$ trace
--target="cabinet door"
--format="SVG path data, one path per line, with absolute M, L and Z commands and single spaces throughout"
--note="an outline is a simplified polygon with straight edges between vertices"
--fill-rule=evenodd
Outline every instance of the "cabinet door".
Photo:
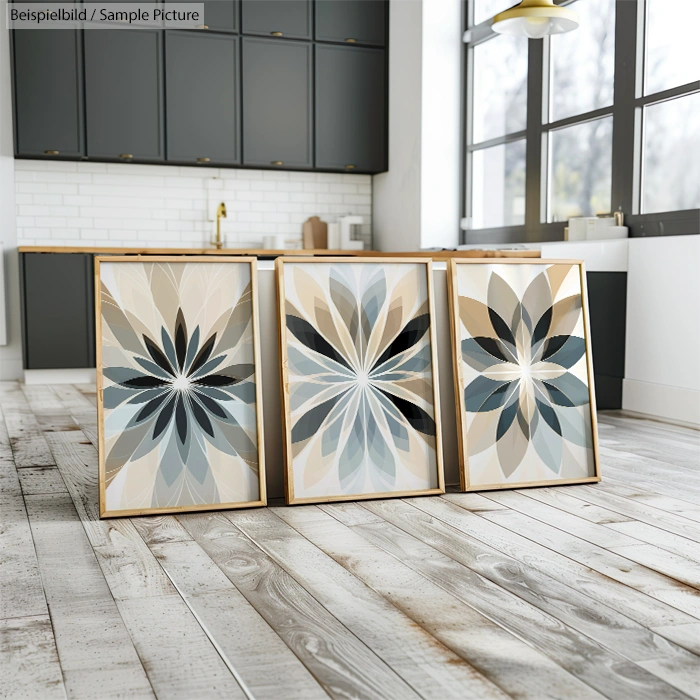
M 35 30 L 22 29 L 13 32 L 15 123 L 15 151 L 18 156 L 30 155 L 65 156 L 77 157 L 85 154 L 84 144 L 82 50 L 81 31 L 68 29 L 54 30 Z
M 271 39 L 244 38 L 242 60 L 243 162 L 250 165 L 310 168 L 313 162 L 312 151 L 312 44 Z
M 312 34 L 312 11 L 311 0 L 242 0 L 242 32 L 248 34 L 257 34 L 291 38 L 310 39 Z
M 316 45 L 316 78 L 315 83 L 316 123 L 315 142 L 316 154 L 315 165 L 319 168 L 372 173 L 386 170 L 386 91 L 385 52 L 381 49 L 323 45 Z
M 152 161 L 164 159 L 162 31 L 150 29 L 106 29 L 85 31 L 85 42 L 87 153 L 89 157 Z
M 223 32 L 238 32 L 238 20 L 239 4 L 237 0 L 206 0 L 204 3 L 204 23 L 210 31 Z
M 93 255 L 87 254 L 56 254 L 24 253 L 22 257 L 22 266 L 24 364 L 26 369 L 82 368 L 95 366 Z
M 239 131 L 239 80 L 238 37 L 200 32 L 168 31 L 166 35 L 167 152 L 168 160 L 205 163 L 235 164 L 240 162 Z
M 316 10 L 315 39 L 324 41 L 353 43 L 384 46 L 386 41 L 387 2 L 383 0 L 317 0 L 315 4 Z

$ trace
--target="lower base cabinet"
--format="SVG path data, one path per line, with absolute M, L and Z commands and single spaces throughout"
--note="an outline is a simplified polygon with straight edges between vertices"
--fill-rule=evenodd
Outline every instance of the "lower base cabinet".
M 93 255 L 80 253 L 71 254 L 49 253 L 22 253 L 20 260 L 22 303 L 23 357 L 25 369 L 50 369 L 95 367 L 94 290 L 94 276 Z

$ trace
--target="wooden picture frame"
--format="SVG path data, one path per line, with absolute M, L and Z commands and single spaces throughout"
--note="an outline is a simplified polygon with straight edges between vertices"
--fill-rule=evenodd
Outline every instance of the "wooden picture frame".
M 455 391 L 457 423 L 458 449 L 460 461 L 460 484 L 462 491 L 472 491 L 572 484 L 593 483 L 601 480 L 593 370 L 590 337 L 585 269 L 583 262 L 577 260 L 511 259 L 494 260 L 490 259 L 454 260 L 449 260 L 447 270 L 449 311 Z M 566 430 L 568 436 L 586 444 L 562 445 L 562 455 L 567 455 L 566 460 L 562 456 L 559 470 L 563 470 L 566 463 L 567 473 L 576 470 L 575 460 L 569 458 L 574 452 L 581 455 L 581 447 L 586 455 L 585 474 L 555 478 L 516 478 L 512 481 L 508 480 L 518 472 L 524 474 L 529 464 L 521 461 L 512 469 L 513 465 L 523 448 L 522 439 L 514 436 L 512 449 L 503 448 L 503 455 L 510 464 L 500 464 L 502 480 L 489 478 L 495 471 L 494 463 L 499 461 L 492 450 L 498 449 L 497 442 L 505 437 L 507 432 L 517 423 L 522 422 L 524 427 L 520 429 L 524 436 L 528 432 L 526 451 L 522 453 L 521 460 L 527 458 L 530 449 L 529 462 L 533 471 L 540 473 L 546 472 L 546 468 L 535 467 L 536 459 L 532 457 L 532 452 L 539 453 L 532 445 L 539 426 L 537 418 L 538 405 L 536 401 L 530 401 L 530 396 L 526 399 L 529 412 L 534 405 L 537 410 L 526 418 L 520 404 L 521 398 L 517 398 L 518 405 L 515 409 L 510 403 L 510 409 L 505 421 L 495 413 L 505 413 L 505 406 L 509 401 L 509 388 L 503 389 L 504 403 L 499 406 L 500 397 L 494 400 L 494 417 L 484 421 L 477 429 L 473 415 L 484 415 L 478 412 L 467 412 L 467 399 L 465 395 L 468 386 L 473 386 L 474 376 L 487 376 L 479 373 L 480 357 L 483 353 L 483 364 L 487 364 L 493 360 L 493 367 L 502 360 L 493 358 L 481 345 L 489 347 L 489 343 L 496 334 L 493 325 L 501 323 L 490 314 L 495 313 L 498 319 L 507 314 L 499 314 L 491 308 L 490 302 L 485 304 L 475 297 L 501 299 L 500 304 L 507 306 L 509 302 L 502 299 L 509 298 L 512 307 L 515 300 L 524 307 L 525 292 L 521 295 L 511 289 L 511 298 L 503 285 L 509 284 L 502 279 L 498 284 L 500 292 L 495 291 L 489 298 L 484 286 L 492 283 L 489 274 L 499 269 L 512 269 L 504 275 L 516 282 L 523 288 L 526 282 L 524 274 L 519 277 L 513 274 L 514 266 L 530 266 L 528 272 L 533 276 L 531 282 L 549 268 L 557 265 L 560 271 L 550 273 L 555 280 L 553 285 L 546 286 L 544 282 L 549 279 L 549 272 L 542 281 L 542 293 L 546 299 L 546 288 L 551 293 L 550 303 L 553 310 L 558 293 L 565 283 L 569 290 L 578 288 L 580 299 L 580 308 L 579 317 L 574 318 L 576 301 L 560 308 L 569 309 L 565 322 L 559 323 L 561 328 L 573 327 L 568 340 L 562 340 L 566 335 L 557 335 L 558 340 L 545 348 L 545 343 L 549 343 L 551 339 L 548 335 L 542 338 L 541 344 L 537 343 L 537 348 L 542 350 L 542 357 L 546 356 L 549 349 L 554 350 L 559 343 L 564 343 L 558 350 L 563 351 L 567 341 L 576 352 L 569 351 L 565 364 L 573 360 L 578 352 L 583 354 L 560 376 L 571 374 L 568 369 L 573 369 L 585 378 L 587 391 L 587 403 L 577 403 L 583 400 L 580 384 L 584 380 L 575 377 L 566 381 L 577 390 L 577 398 L 572 400 L 565 396 L 559 397 L 557 387 L 551 388 L 551 394 L 567 408 L 581 406 L 581 419 L 583 423 L 583 436 L 575 430 L 576 422 L 571 426 L 567 417 Z M 462 304 L 462 318 L 468 317 L 471 328 L 486 327 L 483 315 L 487 309 L 491 325 L 492 337 L 482 338 L 467 346 L 474 349 L 468 352 L 472 365 L 466 365 L 463 355 L 463 341 L 472 340 L 477 337 L 468 331 L 460 315 L 460 304 Z M 537 394 L 540 388 L 534 388 L 530 394 L 537 396 L 543 406 L 544 414 L 554 424 L 554 428 L 543 418 L 541 432 L 550 428 L 554 433 L 558 423 L 560 430 L 564 430 L 555 409 L 549 410 L 544 400 L 548 394 Z M 474 270 L 474 280 L 471 289 L 475 290 L 475 296 L 460 295 L 458 270 Z M 550 382 L 559 380 L 556 376 L 560 370 L 554 367 L 546 369 L 542 363 L 537 371 L 546 374 Z M 507 382 L 508 373 L 505 362 L 501 368 L 492 373 L 496 381 Z M 552 467 L 556 462 L 553 456 L 542 447 L 542 451 L 547 457 L 541 461 L 553 472 Z M 503 387 L 499 386 L 485 399 L 480 409 L 488 414 L 492 409 L 485 404 Z M 497 355 L 504 352 L 502 339 L 495 338 L 498 343 L 492 351 Z M 530 342 L 527 361 L 530 367 L 534 367 L 535 363 L 531 351 L 534 345 Z M 504 335 L 513 330 L 516 320 L 514 315 L 512 319 L 507 319 L 511 327 L 504 330 Z M 478 403 L 481 395 L 474 388 L 469 396 Z M 530 368 L 526 369 L 527 381 L 534 385 L 536 377 L 530 380 L 532 372 Z M 524 367 L 525 361 L 518 353 L 518 357 L 506 357 L 506 360 L 516 359 Z M 516 415 L 509 427 L 502 431 L 514 410 Z M 470 427 L 479 439 L 470 441 L 469 435 Z M 573 336 L 574 323 L 583 336 Z M 563 303 L 576 296 L 575 294 L 560 299 Z M 538 328 L 533 327 L 530 341 L 535 339 L 535 332 Z M 520 376 L 513 362 L 514 377 Z M 544 322 L 541 328 L 547 325 L 547 335 L 552 328 Z M 551 360 L 557 354 L 555 350 L 548 356 Z M 489 451 L 489 462 L 483 455 Z M 465 308 L 464 301 L 460 302 L 460 297 L 467 300 Z M 530 325 L 535 324 L 536 320 L 530 319 Z M 523 325 L 523 335 L 528 332 Z M 490 442 L 491 432 L 495 440 Z M 519 386 L 511 391 L 520 391 Z M 553 311 L 549 319 L 555 318 Z M 551 385 L 545 384 L 545 392 L 549 391 L 546 387 Z M 497 416 L 498 424 L 493 426 Z M 522 345 L 526 348 L 527 344 L 523 341 Z M 536 296 L 533 292 L 529 298 Z M 563 443 L 565 438 L 560 434 Z M 519 447 L 514 446 L 520 441 Z M 488 384 L 485 393 L 489 390 Z M 576 268 L 577 274 L 572 269 Z M 465 376 L 469 371 L 469 377 Z
M 284 436 L 284 459 L 285 467 L 284 471 L 286 500 L 288 504 L 315 503 L 342 501 L 351 501 L 376 498 L 403 497 L 417 495 L 429 495 L 442 494 L 445 490 L 442 457 L 442 445 L 440 419 L 440 410 L 437 367 L 437 353 L 435 319 L 434 302 L 432 271 L 432 262 L 423 258 L 404 258 L 400 259 L 384 257 L 374 258 L 370 260 L 361 258 L 337 257 L 332 257 L 316 258 L 310 257 L 308 258 L 277 258 L 276 262 L 277 284 L 277 293 L 279 317 L 279 321 L 278 325 L 281 365 L 281 371 L 280 375 L 281 381 L 282 413 L 282 421 Z M 372 384 L 371 376 L 374 371 L 379 369 L 384 363 L 390 361 L 382 359 L 393 341 L 402 333 L 405 331 L 407 323 L 418 318 L 420 313 L 421 324 L 426 323 L 420 310 L 425 309 L 425 315 L 427 313 L 428 327 L 417 340 L 411 342 L 416 343 L 408 347 L 416 350 L 410 350 L 410 352 L 419 352 L 419 347 L 423 358 L 422 362 L 425 362 L 425 358 L 429 356 L 429 365 L 424 365 L 430 368 L 430 378 L 431 388 L 429 397 L 432 401 L 432 406 L 427 406 L 426 410 L 419 407 L 421 413 L 416 410 L 416 414 L 421 416 L 420 420 L 416 419 L 416 423 L 419 427 L 415 429 L 414 433 L 410 433 L 410 439 L 414 440 L 414 445 L 425 449 L 426 453 L 426 460 L 425 473 L 430 472 L 429 477 L 431 483 L 424 487 L 418 488 L 402 488 L 395 490 L 387 489 L 371 491 L 363 489 L 351 489 L 347 492 L 338 492 L 342 483 L 342 479 L 340 473 L 340 467 L 343 462 L 343 456 L 344 452 L 333 458 L 337 463 L 330 466 L 323 467 L 330 476 L 325 487 L 318 487 L 314 489 L 307 488 L 303 490 L 298 487 L 298 480 L 294 476 L 300 476 L 301 462 L 295 465 L 295 452 L 300 444 L 304 444 L 300 451 L 296 457 L 303 455 L 306 449 L 306 455 L 303 459 L 309 459 L 309 463 L 313 465 L 318 464 L 318 459 L 314 460 L 309 456 L 312 450 L 317 450 L 315 454 L 321 457 L 322 455 L 318 444 L 314 444 L 313 436 L 305 437 L 305 433 L 300 436 L 304 439 L 293 441 L 293 434 L 301 423 L 301 420 L 294 421 L 293 414 L 292 398 L 293 394 L 291 384 L 294 378 L 290 361 L 291 341 L 299 345 L 303 344 L 298 339 L 288 328 L 289 319 L 287 318 L 289 309 L 294 309 L 295 313 L 293 316 L 297 319 L 294 323 L 300 322 L 297 328 L 302 326 L 302 322 L 309 325 L 304 326 L 316 340 L 316 335 L 322 339 L 318 342 L 325 343 L 325 347 L 329 348 L 327 357 L 334 354 L 341 358 L 341 362 L 346 362 L 347 372 L 344 368 L 341 372 L 346 372 L 347 380 L 351 397 L 356 396 L 352 392 L 357 391 L 357 383 L 360 382 L 366 385 Z M 375 304 L 379 309 L 371 322 L 366 326 L 364 331 L 358 329 L 353 342 L 355 347 L 364 341 L 358 339 L 361 333 L 365 332 L 366 341 L 361 361 L 359 353 L 354 361 L 357 366 L 353 365 L 353 360 L 347 360 L 342 357 L 342 345 L 347 353 L 350 346 L 347 340 L 344 345 L 339 336 L 343 335 L 346 339 L 353 338 L 351 331 L 352 321 L 348 321 L 348 316 L 343 317 L 343 312 L 339 309 L 343 308 L 344 300 L 336 295 L 337 303 L 332 300 L 333 292 L 330 291 L 331 287 L 331 278 L 335 279 L 335 294 L 340 296 L 345 295 L 345 299 L 350 298 L 356 303 L 355 309 L 358 315 L 357 323 L 361 325 L 363 317 L 362 316 L 363 310 L 370 307 L 375 308 Z M 326 314 L 331 314 L 335 316 L 332 322 L 325 322 L 324 329 L 331 340 L 326 340 L 323 333 L 316 327 L 308 328 L 314 324 L 310 323 L 308 318 L 303 318 L 305 314 L 304 310 L 294 308 L 288 298 L 290 289 L 287 288 L 287 280 L 294 269 L 298 268 L 302 265 L 301 272 L 295 272 L 294 275 L 305 275 L 302 287 L 304 295 L 310 294 L 314 297 L 313 302 L 308 295 L 305 300 L 312 304 L 315 309 L 320 309 L 320 312 L 314 312 L 313 319 L 315 324 L 319 325 L 318 323 L 319 313 L 325 318 L 327 318 Z M 368 300 L 373 292 L 368 291 L 372 286 L 372 280 L 377 279 L 379 287 L 385 290 L 386 294 L 392 293 L 397 308 L 400 307 L 399 313 L 401 320 L 396 332 L 387 339 L 382 335 L 380 340 L 376 344 L 374 339 L 380 337 L 371 334 L 375 327 L 375 323 L 379 323 L 380 312 L 385 319 L 387 313 L 385 307 L 383 306 L 386 301 L 386 296 L 382 297 L 381 292 L 377 298 L 366 302 L 364 306 L 362 300 Z M 351 413 L 350 403 L 354 398 L 350 398 L 341 411 L 334 415 L 332 411 L 337 405 L 333 405 L 326 413 L 325 418 L 321 421 L 318 427 L 318 434 L 328 434 L 329 427 L 333 423 L 343 423 L 343 413 L 350 415 L 349 422 L 355 425 L 355 421 L 359 420 L 356 413 L 353 419 Z M 407 273 L 413 268 L 416 272 L 416 280 L 420 280 L 421 276 L 425 274 L 425 300 L 423 301 L 419 291 L 420 285 L 413 284 L 413 292 L 415 296 L 414 300 L 409 299 L 410 295 L 408 281 L 405 282 L 406 289 L 399 287 L 400 282 L 399 271 L 395 268 L 400 266 L 406 267 Z M 351 276 L 350 271 L 341 269 L 342 266 L 351 266 L 354 268 L 358 266 L 365 266 L 367 270 L 371 270 L 368 274 L 378 276 L 365 281 L 368 285 L 363 293 L 361 298 L 352 295 L 350 286 L 353 284 L 360 284 L 359 279 L 354 271 Z M 361 466 L 356 469 L 367 469 L 364 479 L 365 484 L 374 478 L 369 475 L 371 469 L 381 469 L 374 464 L 368 456 L 369 452 L 363 452 Z M 380 431 L 379 422 L 383 420 L 385 423 L 384 428 L 391 420 L 392 416 L 387 420 L 383 413 L 378 420 L 374 418 L 371 422 L 364 421 L 360 421 L 361 429 L 363 431 L 367 430 L 367 425 L 372 425 L 373 436 L 376 436 Z M 397 449 L 395 445 L 392 445 L 382 437 L 383 447 L 395 454 Z M 404 463 L 399 458 L 397 461 L 393 454 L 391 459 L 398 474 Z M 317 267 L 319 271 L 314 275 L 306 274 L 304 267 L 309 266 Z M 407 295 L 405 300 L 410 313 L 403 310 L 401 293 Z M 298 303 L 301 297 L 297 295 L 300 290 L 295 287 L 293 291 L 295 303 Z M 406 434 L 408 440 L 408 433 L 404 430 L 404 426 L 396 427 L 396 431 L 402 435 Z M 309 353 L 310 361 L 314 361 L 314 356 L 317 360 L 319 355 L 314 355 L 315 351 L 310 348 Z M 419 441 L 421 437 L 414 437 L 424 428 L 426 432 L 420 434 L 424 437 L 425 445 Z M 406 476 L 402 470 L 397 480 L 411 481 Z M 318 280 L 327 280 L 328 289 L 322 287 Z M 388 411 L 391 412 L 392 410 L 392 399 L 387 402 Z M 328 277 L 323 276 L 320 271 L 324 267 L 328 272 Z M 299 348 L 293 347 L 295 357 L 299 357 Z M 365 449 L 370 450 L 367 446 L 370 439 L 368 436 L 365 443 Z M 379 348 L 388 348 L 384 353 L 379 353 Z M 364 396 L 364 387 L 362 392 L 358 392 L 357 396 Z M 370 356 L 370 350 L 367 348 L 373 348 L 374 355 Z M 398 368 L 404 360 L 401 360 L 396 362 Z M 372 363 L 371 368 L 367 363 L 368 357 Z M 434 429 L 434 435 L 428 435 L 429 431 Z M 432 418 L 428 412 L 427 409 L 432 409 Z M 385 325 L 383 334 L 388 333 L 387 328 Z M 388 271 L 390 278 L 387 282 L 386 275 Z M 299 395 L 298 393 L 294 397 L 295 403 Z M 337 472 L 337 483 L 330 484 L 335 481 L 336 474 Z M 361 364 L 364 369 L 359 370 L 357 369 Z M 342 288 L 346 281 L 349 286 Z M 373 385 L 378 386 L 378 378 Z M 343 402 L 338 399 L 338 407 Z M 428 415 L 428 419 L 425 419 L 422 414 Z M 426 353 L 426 344 L 430 346 Z M 341 285 L 337 280 L 344 280 Z M 339 381 L 346 381 L 342 376 Z M 346 443 L 344 443 L 343 450 L 346 450 Z M 323 394 L 320 390 L 316 396 Z M 403 352 L 410 353 L 408 348 Z M 369 434 L 369 430 L 367 433 L 363 432 L 362 435 Z M 336 445 L 340 444 L 338 437 Z M 338 452 L 340 448 L 334 451 L 334 454 Z M 416 375 L 417 382 L 419 380 L 418 374 Z M 434 427 L 429 425 L 431 420 Z M 302 402 L 302 406 L 309 404 Z M 396 413 L 403 420 L 397 410 Z M 347 429 L 348 422 L 343 429 Z M 413 307 L 409 306 L 412 300 Z M 297 380 L 297 389 L 300 383 Z M 387 394 L 382 394 L 381 401 L 385 395 Z M 329 399 L 324 405 L 330 403 Z M 402 353 L 397 353 L 397 358 Z M 387 388 L 383 383 L 382 388 Z M 324 372 L 328 366 L 324 366 Z M 332 369 L 328 373 L 333 374 Z M 395 466 L 398 460 L 399 466 Z M 327 360 L 322 358 L 323 363 Z M 350 275 L 349 277 L 344 277 L 344 275 Z M 313 400 L 317 400 L 314 395 Z M 318 440 L 326 439 L 322 437 Z M 299 317 L 295 316 L 298 312 Z M 342 430 L 339 426 L 338 431 Z M 418 456 L 418 452 L 416 452 L 416 457 Z M 302 321 L 298 321 L 301 317 Z M 371 343 L 375 343 L 374 347 Z M 307 411 L 306 416 L 309 415 Z M 380 454 L 387 454 L 383 452 Z M 352 470 L 350 474 L 352 477 Z
M 261 377 L 260 342 L 258 306 L 257 259 L 252 257 L 192 256 L 147 256 L 104 256 L 95 258 L 96 359 L 99 475 L 99 497 L 100 517 L 105 518 L 187 512 L 265 506 L 267 501 L 266 494 Z M 218 451 L 208 460 L 209 453 L 202 452 L 201 443 L 205 442 L 202 425 L 207 426 L 212 430 L 212 439 L 228 441 L 232 433 L 236 433 L 238 445 L 246 445 L 240 450 L 239 459 L 245 461 L 245 455 L 253 455 L 247 443 L 253 444 L 251 434 L 255 439 L 255 448 L 257 471 L 257 479 L 249 463 L 254 459 L 250 456 L 244 466 L 240 460 L 235 466 L 241 477 L 239 481 L 245 481 L 252 492 L 256 490 L 253 485 L 257 482 L 257 494 L 248 500 L 228 500 L 171 504 L 150 507 L 144 506 L 120 508 L 109 507 L 107 489 L 107 461 L 106 446 L 107 438 L 105 426 L 106 410 L 112 412 L 116 409 L 105 408 L 105 391 L 112 388 L 128 391 L 128 387 L 116 383 L 104 376 L 108 368 L 103 361 L 105 333 L 109 331 L 112 342 L 115 337 L 113 331 L 105 327 L 108 323 L 104 323 L 103 302 L 112 304 L 112 313 L 116 315 L 115 324 L 124 326 L 125 330 L 120 330 L 120 336 L 128 340 L 132 347 L 142 354 L 136 362 L 161 377 L 166 377 L 168 373 L 157 366 L 155 361 L 159 358 L 164 365 L 171 356 L 170 368 L 174 373 L 178 373 L 177 363 L 181 365 L 179 369 L 179 381 L 184 374 L 186 379 L 194 375 L 192 383 L 202 387 L 203 378 L 217 376 L 216 380 L 211 379 L 211 393 L 225 394 L 222 382 L 233 379 L 231 386 L 238 387 L 237 391 L 245 392 L 245 398 L 241 398 L 241 403 L 250 404 L 254 396 L 255 408 L 251 409 L 240 408 L 240 412 L 249 419 L 254 416 L 256 427 L 246 429 L 234 419 L 235 426 L 228 420 L 232 417 L 228 409 L 213 399 L 201 400 L 201 393 L 197 393 L 199 400 L 189 399 L 187 416 L 194 426 L 196 412 L 199 429 L 201 428 L 199 440 L 192 440 L 191 445 L 196 442 L 200 446 L 191 448 L 200 451 L 200 468 L 204 463 L 202 456 L 207 457 L 206 463 L 209 473 L 205 476 L 208 481 L 214 480 L 216 489 L 209 484 L 208 488 L 210 493 L 221 489 L 229 491 L 233 481 L 229 484 L 221 477 L 226 467 L 226 452 Z M 182 298 L 176 300 L 178 314 L 176 324 L 178 329 L 170 341 L 165 340 L 166 330 L 164 325 L 161 329 L 161 338 L 150 338 L 151 344 L 145 342 L 144 323 L 137 318 L 132 322 L 142 333 L 143 342 L 138 337 L 138 333 L 130 326 L 126 316 L 122 310 L 117 308 L 109 290 L 103 283 L 109 265 L 122 265 L 132 266 L 141 265 L 142 277 L 138 282 L 147 298 L 150 288 L 145 289 L 146 274 L 144 266 L 162 266 L 159 274 L 163 284 L 169 283 L 174 279 L 182 286 L 177 289 L 182 292 Z M 194 266 L 203 264 L 207 266 L 223 264 L 248 267 L 250 277 L 238 281 L 238 288 L 243 286 L 238 299 L 231 298 L 231 307 L 220 306 L 225 311 L 231 309 L 231 315 L 223 321 L 223 316 L 209 324 L 210 330 L 216 328 L 215 335 L 210 335 L 199 341 L 199 322 L 192 333 L 188 335 L 185 315 L 182 310 L 185 297 L 189 300 L 195 297 L 196 286 L 189 290 L 184 274 L 168 276 L 168 271 L 172 272 L 171 264 Z M 250 374 L 245 375 L 250 369 L 249 363 L 228 367 L 229 371 L 235 367 L 242 368 L 239 373 L 242 378 L 227 376 L 223 379 L 214 373 L 222 369 L 221 365 L 214 368 L 211 364 L 221 357 L 227 358 L 220 361 L 225 364 L 226 359 L 231 360 L 231 348 L 216 343 L 216 337 L 226 331 L 233 336 L 238 330 L 228 325 L 236 309 L 241 305 L 243 314 L 250 296 L 250 342 L 246 341 L 244 356 L 251 359 L 254 366 Z M 178 402 L 175 388 L 178 378 L 172 378 L 170 393 L 154 410 L 154 415 L 160 412 L 165 414 L 165 408 L 172 398 L 176 405 L 167 421 L 165 432 L 172 434 L 181 427 L 176 425 L 178 408 Z M 225 292 L 230 291 L 222 281 L 213 277 L 207 281 L 212 285 L 207 291 L 216 291 L 221 298 L 226 298 Z M 146 483 L 144 489 L 148 488 L 149 478 L 154 484 L 156 478 L 161 478 L 161 462 L 156 467 L 151 463 L 148 468 L 159 472 L 154 476 L 144 477 Z M 175 335 L 184 328 L 186 355 L 180 356 L 181 345 Z M 171 303 L 169 298 L 159 297 L 161 308 Z M 114 354 L 115 344 L 111 342 L 108 354 Z M 228 435 L 222 434 L 222 422 L 216 423 L 216 418 L 223 419 L 223 429 Z M 153 424 L 146 433 L 156 434 Z M 226 403 L 230 400 L 237 404 L 231 395 L 227 394 Z M 189 386 L 181 387 L 189 392 L 194 390 Z M 156 329 L 149 329 L 152 335 L 157 335 Z M 165 342 L 169 342 L 170 350 L 165 349 Z M 251 377 L 254 383 L 254 390 L 251 392 Z M 201 366 L 193 370 L 199 359 Z M 117 461 L 121 460 L 125 455 L 120 454 Z M 134 463 L 127 460 L 130 468 Z M 197 404 L 197 408 L 191 408 L 192 404 Z M 212 366 L 211 370 L 206 370 L 207 366 Z M 203 406 L 207 406 L 207 411 L 203 411 Z M 110 382 L 109 387 L 105 385 L 106 381 Z M 184 323 L 179 324 L 181 316 Z M 150 403 L 142 402 L 146 407 Z M 201 306 L 203 314 L 205 305 Z M 135 300 L 136 295 L 130 292 Z M 209 409 L 213 409 L 215 413 L 211 413 Z M 228 468 L 234 467 L 232 462 Z M 108 480 L 113 484 L 112 477 Z M 161 438 L 162 443 L 167 438 Z M 191 347 L 193 354 L 190 358 Z M 199 387 L 198 392 L 204 391 Z M 190 275 L 194 277 L 194 270 Z M 234 448 L 229 447 L 232 453 Z M 166 449 L 171 449 L 169 444 Z M 212 358 L 212 354 L 218 355 Z

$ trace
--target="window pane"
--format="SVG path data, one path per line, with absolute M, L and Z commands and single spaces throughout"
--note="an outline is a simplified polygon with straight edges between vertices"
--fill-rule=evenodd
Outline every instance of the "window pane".
M 473 142 L 476 143 L 509 133 L 526 129 L 527 76 L 527 60 L 528 40 L 524 37 L 500 35 L 474 47 L 474 77 Z
M 595 215 L 611 211 L 612 127 L 612 117 L 606 117 L 550 132 L 549 157 L 549 221 L 567 221 L 570 217 Z
M 475 0 L 474 5 L 474 24 L 478 24 L 511 7 L 517 4 L 518 0 Z
M 520 140 L 510 143 L 475 151 L 472 156 L 472 227 L 476 229 L 524 224 L 525 212 L 525 140 Z
M 697 29 L 700 24 L 700 2 L 696 0 L 647 0 L 646 62 L 645 94 L 650 94 L 700 79 L 700 43 L 698 42 Z
M 551 121 L 557 120 L 610 105 L 613 101 L 615 14 L 615 0 L 581 0 L 569 6 L 579 14 L 580 27 L 573 32 L 551 36 Z
M 700 208 L 700 117 L 700 92 L 646 107 L 644 111 L 644 138 L 642 192 L 642 213 Z

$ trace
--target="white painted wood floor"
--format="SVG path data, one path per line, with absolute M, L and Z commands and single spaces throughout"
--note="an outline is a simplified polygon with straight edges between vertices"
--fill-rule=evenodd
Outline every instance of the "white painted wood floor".
M 700 432 L 610 413 L 600 415 L 602 484 L 383 501 L 101 521 L 97 517 L 97 466 L 94 386 L 25 386 L 7 382 L 0 385 L 0 688 L 2 698 L 299 698 L 455 698 L 582 699 L 606 697 L 622 700 L 700 698 Z

